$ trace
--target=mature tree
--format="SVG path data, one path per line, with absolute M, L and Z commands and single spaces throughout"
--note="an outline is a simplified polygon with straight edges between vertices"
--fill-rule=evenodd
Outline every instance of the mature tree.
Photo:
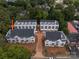
M 71 5 L 70 5 L 64 9 L 64 13 L 66 21 L 67 20 L 73 20 L 74 14 L 75 16 L 75 7 Z
M 0 47 L 4 47 L 6 43 L 6 41 L 3 35 L 0 33 Z
M 31 55 L 29 51 L 29 50 L 26 49 L 18 45 L 10 45 L 9 47 L 1 48 L 0 49 L 0 59 L 29 59 Z
M 55 5 L 55 0 L 46 0 L 48 5 L 51 7 Z
M 46 19 L 48 15 L 48 12 L 45 11 L 41 9 L 37 8 L 35 17 L 39 17 L 41 19 Z
M 56 4 L 55 9 L 61 9 L 59 10 L 63 9 L 63 5 L 61 4 Z
M 9 13 L 7 9 L 8 8 L 6 8 L 2 6 L 0 6 L 0 19 L 8 19 L 9 15 Z
M 79 15 L 78 15 L 74 17 L 75 20 L 79 20 Z
M 67 5 L 69 4 L 73 4 L 73 0 L 63 0 L 64 4 L 68 4 Z
M 77 1 L 75 1 L 74 4 L 76 8 L 79 8 L 79 0 Z
M 39 17 L 41 19 L 47 19 L 48 15 L 48 12 L 43 10 L 44 9 L 38 8 L 32 8 L 32 11 L 30 11 L 30 18 L 35 19 L 37 18 L 35 17 Z

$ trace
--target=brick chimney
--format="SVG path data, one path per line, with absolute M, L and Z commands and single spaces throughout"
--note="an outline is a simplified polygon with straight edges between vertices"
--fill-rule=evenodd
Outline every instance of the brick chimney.
M 14 31 L 14 17 L 12 15 L 11 22 L 11 30 Z

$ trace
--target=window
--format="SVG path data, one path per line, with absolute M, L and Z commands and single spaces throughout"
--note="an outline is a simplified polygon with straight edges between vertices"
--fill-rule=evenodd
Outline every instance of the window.
M 31 41 L 34 42 L 34 40 Z
M 16 39 L 17 44 L 19 40 L 16 38 Z
M 55 29 L 58 29 L 58 27 L 57 25 Z
M 31 26 L 29 26 L 29 29 L 31 29 Z
M 21 40 L 21 43 L 25 42 L 23 41 L 25 40 Z
M 20 25 L 19 28 L 20 29 L 21 29 Z
M 48 46 L 48 44 L 45 45 Z
M 64 43 L 60 44 L 63 46 L 64 46 Z
M 18 29 L 16 25 L 15 28 L 16 29 Z
M 24 29 L 24 26 L 22 26 L 22 29 Z
M 29 40 L 24 41 L 27 43 L 28 41 Z
M 47 29 L 47 26 L 45 26 L 45 29 Z
M 33 30 L 35 27 L 36 26 L 33 26 Z
M 56 22 L 56 25 L 58 25 L 58 22 Z
M 7 41 L 10 42 L 10 40 Z
M 15 43 L 15 40 L 12 40 L 13 43 Z
M 41 26 L 41 29 L 43 29 L 43 26 Z
M 51 27 L 52 26 L 47 27 L 50 29 Z
M 51 44 L 54 45 L 54 43 Z
M 20 26 L 15 27 L 18 29 L 20 29 Z
M 52 26 L 52 29 L 54 29 L 54 26 Z
M 56 41 L 56 46 L 58 46 L 59 41 Z

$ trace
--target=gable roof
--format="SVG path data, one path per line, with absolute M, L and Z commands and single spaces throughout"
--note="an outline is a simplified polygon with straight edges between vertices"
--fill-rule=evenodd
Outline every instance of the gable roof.
M 55 41 L 59 39 L 61 39 L 61 32 L 57 31 L 51 31 L 53 32 L 49 31 L 51 32 L 46 32 L 46 40 Z
M 78 32 L 74 26 L 73 26 L 71 22 L 69 22 L 67 23 L 68 31 L 71 33 L 78 33 Z
M 31 36 L 34 36 L 34 30 L 32 29 L 14 29 L 14 31 L 10 31 L 10 34 L 6 37 L 9 38 L 15 38 L 13 37 L 18 36 L 22 38 L 25 37 L 27 38 Z

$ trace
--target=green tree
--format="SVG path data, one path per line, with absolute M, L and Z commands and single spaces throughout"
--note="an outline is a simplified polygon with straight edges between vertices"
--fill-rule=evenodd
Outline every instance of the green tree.
M 46 0 L 47 4 L 51 7 L 55 5 L 55 0 Z
M 74 0 L 63 0 L 64 4 L 68 4 L 67 5 L 75 3 L 74 2 Z
M 6 43 L 6 39 L 5 41 L 4 34 L 3 36 L 0 32 L 0 47 L 4 47 Z
M 63 5 L 61 4 L 56 4 L 55 9 L 59 9 L 62 10 L 63 9 Z
M 79 0 L 78 0 L 74 2 L 75 7 L 78 8 L 79 6 Z
M 41 19 L 47 19 L 48 15 L 48 12 L 43 10 L 44 9 L 38 8 L 32 8 L 32 11 L 30 11 L 30 18 L 35 19 L 38 17 Z
M 34 17 L 39 17 L 41 19 L 46 19 L 48 15 L 48 12 L 45 11 L 41 9 L 37 8 L 36 12 L 36 16 Z
M 65 16 L 65 18 L 67 21 L 72 20 L 73 20 L 73 18 L 75 14 L 75 7 L 71 5 L 67 6 L 69 7 L 64 8 L 64 12 L 63 12 Z
M 11 45 L 9 46 L 4 48 L 0 48 L 0 59 L 29 59 L 31 55 L 28 49 L 26 49 L 18 45 Z

